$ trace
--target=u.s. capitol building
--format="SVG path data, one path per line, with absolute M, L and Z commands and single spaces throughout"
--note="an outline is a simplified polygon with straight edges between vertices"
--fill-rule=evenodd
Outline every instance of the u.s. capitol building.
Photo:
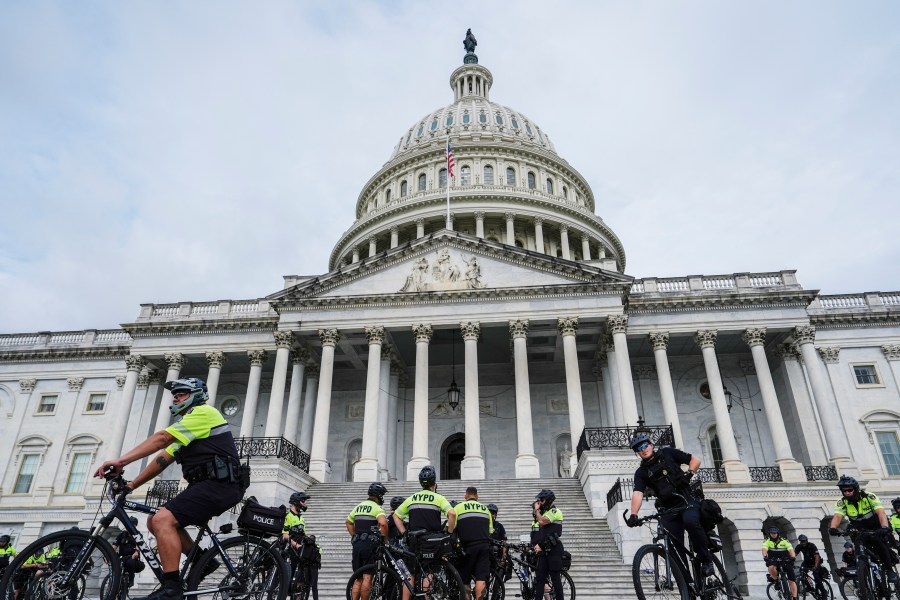
M 96 506 L 101 487 L 89 478 L 93 467 L 169 424 L 170 397 L 161 384 L 184 374 L 206 379 L 213 402 L 229 420 L 245 454 L 255 461 L 254 484 L 269 499 L 318 482 L 414 480 L 422 465 L 436 464 L 440 480 L 571 478 L 579 481 L 595 518 L 607 519 L 627 563 L 641 537 L 620 525 L 636 460 L 624 442 L 639 422 L 659 437 L 702 458 L 704 489 L 725 507 L 725 556 L 751 587 L 761 584 L 761 523 L 778 523 L 792 540 L 801 531 L 831 554 L 831 540 L 819 533 L 835 502 L 837 475 L 849 472 L 888 500 L 900 491 L 900 292 L 827 295 L 807 286 L 794 270 L 720 274 L 659 278 L 628 273 L 625 245 L 599 214 L 592 188 L 533 119 L 492 99 L 493 74 L 471 52 L 450 77 L 452 103 L 423 115 L 402 132 L 388 160 L 361 188 L 349 227 L 334 246 L 324 274 L 285 277 L 282 290 L 263 290 L 260 298 L 141 305 L 135 320 L 112 329 L 0 334 L 0 445 L 8 458 L 0 487 L 0 532 L 11 532 L 20 548 L 41 533 L 81 522 Z M 447 139 L 455 156 L 455 177 L 447 178 Z M 534 486 L 523 485 L 523 502 Z

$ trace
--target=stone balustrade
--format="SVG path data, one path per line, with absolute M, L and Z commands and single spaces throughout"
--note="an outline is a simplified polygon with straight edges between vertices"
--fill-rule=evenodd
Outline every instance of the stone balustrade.
M 207 302 L 191 302 L 164 304 L 142 304 L 140 314 L 136 322 L 142 322 L 162 320 L 203 319 L 225 319 L 239 317 L 275 316 L 276 314 L 265 299 L 252 299 L 250 300 L 230 300 Z
M 44 332 L 21 334 L 0 335 L 0 348 L 11 350 L 39 350 L 49 348 L 83 348 L 113 346 L 131 346 L 132 340 L 127 331 L 120 329 L 113 330 L 90 330 L 55 332 Z
M 757 273 L 742 273 L 718 275 L 703 275 L 680 277 L 658 278 L 653 277 L 634 280 L 630 294 L 690 294 L 698 292 L 744 291 L 749 290 L 788 289 L 797 290 L 801 289 L 793 270 L 788 271 Z
M 826 310 L 868 309 L 900 306 L 900 292 L 890 292 L 886 293 L 876 292 L 868 293 L 833 295 L 822 295 L 818 296 L 817 300 L 811 308 L 818 308 Z

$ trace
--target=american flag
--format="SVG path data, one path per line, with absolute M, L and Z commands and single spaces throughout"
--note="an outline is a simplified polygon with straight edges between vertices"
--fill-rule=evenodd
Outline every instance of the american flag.
M 447 145 L 447 161 L 448 177 L 455 177 L 454 171 L 455 165 L 456 165 L 449 139 L 448 138 Z

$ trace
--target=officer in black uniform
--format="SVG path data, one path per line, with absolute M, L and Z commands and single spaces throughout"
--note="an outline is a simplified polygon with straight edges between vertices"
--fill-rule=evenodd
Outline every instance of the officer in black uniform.
M 134 578 L 135 574 L 143 571 L 145 567 L 144 563 L 140 559 L 140 554 L 137 549 L 136 545 L 130 534 L 126 531 L 122 531 L 118 535 L 112 545 L 120 557 L 126 577 L 123 583 L 128 589 L 134 585 Z M 138 524 L 138 519 L 132 516 L 128 518 L 136 528 Z
M 388 518 L 389 536 L 389 540 L 393 543 L 399 542 L 402 538 L 402 534 L 398 528 L 393 518 Z M 405 500 L 405 497 L 401 496 L 396 496 L 391 499 L 390 504 L 392 512 L 392 515 Z
M 506 554 L 507 548 L 503 546 L 498 546 L 494 545 L 492 549 L 492 559 L 494 563 L 491 568 L 498 568 L 504 572 L 505 581 L 511 578 L 511 568 L 507 570 Z M 491 503 L 486 506 L 492 517 L 494 530 L 491 535 L 491 539 L 497 542 L 507 542 L 507 535 L 504 526 L 497 520 L 498 508 L 496 504 Z M 507 578 L 507 571 L 509 571 L 508 576 Z
M 530 540 L 536 554 L 537 563 L 535 572 L 534 589 L 536 593 L 543 593 L 545 585 L 548 581 L 552 582 L 556 598 L 563 598 L 563 588 L 561 579 L 563 546 L 561 541 L 563 517 L 562 512 L 554 505 L 556 497 L 554 492 L 549 489 L 542 489 L 537 495 L 532 506 L 534 520 L 532 524 Z
M 353 572 L 364 566 L 374 562 L 374 553 L 378 536 L 388 540 L 388 527 L 386 514 L 382 507 L 384 497 L 388 490 L 379 482 L 373 482 L 368 489 L 368 498 L 353 509 L 346 519 L 346 527 L 351 537 L 352 549 L 352 566 Z M 354 584 L 351 592 L 352 600 L 368 600 L 371 587 L 372 573 L 365 573 L 361 581 L 357 580 Z
M 854 544 L 848 540 L 844 545 L 844 552 L 842 553 L 841 574 L 844 577 L 853 576 L 857 567 L 857 558 L 855 552 Z M 847 571 L 853 571 L 851 573 Z
M 827 576 L 827 571 L 823 571 L 822 564 L 822 560 L 817 547 L 814 543 L 810 542 L 805 534 L 798 535 L 798 543 L 795 547 L 795 554 L 802 556 L 802 560 L 800 568 L 801 572 L 807 571 L 812 574 L 816 587 L 817 591 L 821 594 L 825 593 L 824 587 L 823 576 Z
M 675 448 L 667 447 L 657 450 L 646 432 L 637 432 L 632 438 L 630 445 L 632 449 L 641 459 L 641 464 L 635 473 L 631 504 L 631 513 L 626 524 L 630 527 L 636 526 L 645 491 L 649 488 L 653 490 L 657 498 L 657 508 L 661 510 L 683 506 L 687 507 L 683 512 L 662 516 L 661 523 L 676 539 L 683 540 L 685 531 L 687 531 L 694 549 L 701 561 L 703 575 L 708 577 L 714 573 L 711 553 L 708 548 L 708 539 L 704 529 L 700 522 L 700 502 L 692 496 L 690 488 L 690 479 L 697 471 L 701 463 L 699 458 Z M 683 471 L 680 465 L 688 465 L 688 472 Z
M 492 517 L 487 507 L 478 500 L 477 487 L 471 486 L 466 489 L 465 500 L 454 507 L 456 514 L 456 534 L 464 552 L 454 563 L 465 585 L 469 585 L 470 579 L 475 578 L 475 598 L 481 598 L 490 572 L 490 537 L 493 530 Z

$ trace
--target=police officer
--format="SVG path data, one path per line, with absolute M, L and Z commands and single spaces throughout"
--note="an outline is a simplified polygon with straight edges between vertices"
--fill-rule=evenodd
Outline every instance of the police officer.
M 855 554 L 854 544 L 848 540 L 844 545 L 844 552 L 842 553 L 841 574 L 844 577 L 853 576 L 857 567 L 857 558 Z
M 387 541 L 389 535 L 386 514 L 382 507 L 384 497 L 388 490 L 379 482 L 373 482 L 368 489 L 368 498 L 353 509 L 346 519 L 346 527 L 351 537 L 352 549 L 352 568 L 354 572 L 358 569 L 373 562 L 377 539 L 379 535 Z M 365 573 L 361 581 L 357 580 L 354 584 L 352 590 L 352 600 L 368 600 L 372 583 L 372 573 Z
M 491 503 L 486 506 L 492 517 L 494 531 L 491 534 L 491 539 L 497 542 L 507 542 L 507 535 L 504 526 L 497 520 L 498 508 L 496 504 Z M 505 575 L 506 567 L 506 554 L 507 548 L 504 546 L 494 546 L 492 554 L 496 562 L 496 566 L 503 570 Z
M 788 579 L 792 598 L 797 598 L 796 576 L 794 570 L 795 552 L 789 541 L 781 537 L 779 527 L 771 526 L 768 530 L 767 536 L 762 546 L 762 554 L 770 576 L 773 581 L 778 581 L 778 569 L 783 569 Z M 788 561 L 788 557 L 793 560 Z
M 864 532 L 864 543 L 877 554 L 882 563 L 882 567 L 887 571 L 890 584 L 900 584 L 900 579 L 893 567 L 893 561 L 886 538 L 890 538 L 890 528 L 887 516 L 877 495 L 861 490 L 855 478 L 843 474 L 838 481 L 838 486 L 842 494 L 842 498 L 836 502 L 835 513 L 830 524 L 829 533 L 834 536 L 842 535 L 838 528 L 844 517 L 848 518 L 852 526 Z
M 11 561 L 16 555 L 16 550 L 11 544 L 11 537 L 8 535 L 2 535 L 0 538 L 0 578 Z
M 388 519 L 389 535 L 389 540 L 393 543 L 397 542 L 403 537 L 393 518 Z M 405 497 L 401 496 L 394 496 L 389 503 L 392 511 L 392 516 L 396 512 L 397 508 L 405 501 Z
M 801 555 L 802 560 L 801 565 L 801 571 L 809 571 L 813 576 L 817 591 L 821 594 L 825 592 L 824 588 L 823 575 L 822 560 L 817 547 L 814 543 L 809 542 L 808 537 L 804 534 L 798 535 L 798 543 L 794 549 L 796 555 Z
M 134 585 L 134 578 L 135 574 L 143 571 L 145 567 L 144 563 L 140 559 L 140 554 L 134 541 L 130 533 L 126 531 L 122 531 L 117 536 L 113 544 L 113 547 L 121 558 L 123 569 L 126 575 L 124 583 L 128 589 Z M 128 518 L 132 524 L 137 528 L 138 520 L 136 517 L 132 516 Z
M 890 516 L 889 521 L 892 532 L 900 536 L 900 497 L 896 497 L 892 501 L 893 514 Z
M 683 540 L 686 530 L 694 550 L 701 561 L 702 574 L 707 577 L 713 575 L 714 571 L 706 533 L 700 521 L 700 502 L 692 496 L 690 488 L 690 479 L 697 471 L 701 463 L 699 458 L 675 448 L 667 447 L 657 450 L 646 432 L 636 432 L 629 445 L 642 461 L 635 473 L 631 505 L 631 513 L 626 524 L 630 527 L 636 526 L 638 521 L 638 512 L 642 504 L 645 490 L 649 488 L 653 491 L 658 499 L 656 504 L 658 509 L 669 509 L 685 505 L 686 509 L 678 513 L 664 515 L 659 523 L 676 539 Z M 683 471 L 680 465 L 688 465 L 688 472 Z
M 493 520 L 488 507 L 478 501 L 477 487 L 471 486 L 466 489 L 465 500 L 454 507 L 456 514 L 456 526 L 455 531 L 465 554 L 453 562 L 465 585 L 469 585 L 470 579 L 475 578 L 475 598 L 481 598 L 490 572 L 490 541 L 493 530 Z
M 305 520 L 301 514 L 307 510 L 307 502 L 311 497 L 302 490 L 291 494 L 289 501 L 289 509 L 286 515 L 283 532 L 283 539 L 288 540 L 294 550 L 299 551 L 304 540 L 307 535 Z M 318 568 L 320 564 L 318 555 L 319 549 L 316 544 L 308 571 L 310 579 L 308 583 L 314 600 L 318 599 L 317 583 L 318 579 Z M 291 552 L 291 563 L 292 571 L 296 572 L 299 562 L 296 552 Z
M 563 517 L 562 511 L 555 507 L 555 493 L 549 489 L 542 489 L 536 496 L 532 507 L 534 520 L 531 527 L 530 541 L 536 554 L 537 562 L 534 588 L 536 592 L 543 591 L 546 583 L 550 580 L 554 589 L 556 598 L 563 598 L 563 590 L 561 577 L 563 546 L 561 541 Z
M 169 412 L 182 418 L 166 429 L 156 432 L 146 440 L 116 459 L 105 461 L 95 473 L 95 477 L 102 478 L 106 468 L 113 467 L 113 475 L 121 474 L 125 466 L 159 451 L 154 460 L 127 485 L 131 491 L 157 476 L 173 462 L 180 462 L 188 487 L 147 519 L 148 527 L 156 538 L 163 575 L 162 587 L 149 595 L 135 600 L 183 600 L 182 585 L 179 570 L 180 554 L 190 552 L 193 542 L 184 528 L 191 525 L 200 526 L 234 506 L 243 498 L 244 489 L 241 484 L 241 467 L 233 435 L 226 421 L 217 409 L 206 404 L 208 397 L 207 385 L 198 378 L 185 378 L 167 382 L 164 387 L 172 393 L 173 402 Z

